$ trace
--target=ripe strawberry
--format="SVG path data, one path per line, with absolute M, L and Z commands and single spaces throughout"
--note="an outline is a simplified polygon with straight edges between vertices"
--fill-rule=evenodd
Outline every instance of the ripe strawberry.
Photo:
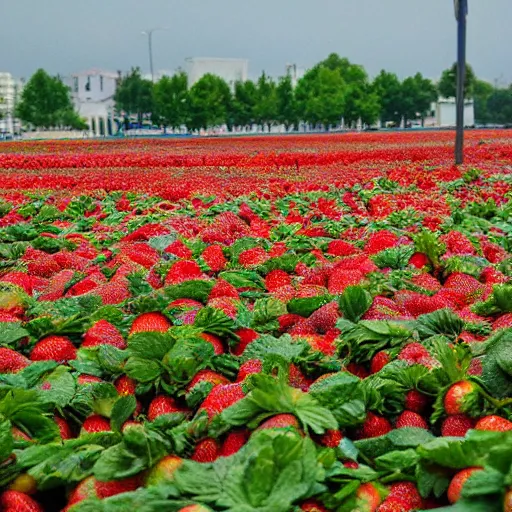
M 360 378 L 360 379 L 364 379 L 368 377 L 369 376 L 369 372 L 368 371 L 363 365 L 355 363 L 356 362 L 352 362 L 347 365 L 346 370 L 352 374 Z
M 180 240 L 176 240 L 164 249 L 164 253 L 168 254 L 172 254 L 180 258 L 185 259 L 191 259 L 193 256 L 192 251 Z
M 372 358 L 370 366 L 370 370 L 371 374 L 377 373 L 386 365 L 390 362 L 390 358 L 389 354 L 383 351 L 380 351 Z
M 314 499 L 310 499 L 300 505 L 300 510 L 304 512 L 328 512 L 328 509 L 322 505 L 319 501 Z
M 474 427 L 474 421 L 470 418 L 461 414 L 450 416 L 443 421 L 441 429 L 442 436 L 447 437 L 464 437 L 468 431 Z
M 49 280 L 48 284 L 44 290 L 38 300 L 49 301 L 54 301 L 59 299 L 63 297 L 66 290 L 67 285 L 73 278 L 75 273 L 74 270 L 66 269 L 68 270 L 62 270 L 53 275 Z
M 90 498 L 97 498 L 104 499 L 119 494 L 136 490 L 141 485 L 141 480 L 139 476 L 130 477 L 125 479 L 106 482 L 99 482 L 95 477 L 90 476 L 80 482 L 76 488 L 71 493 L 68 500 L 68 506 Z
M 342 294 L 345 289 L 349 286 L 357 285 L 361 283 L 364 279 L 364 275 L 361 271 L 357 270 L 346 270 L 342 268 L 336 268 L 329 274 L 328 285 L 328 293 L 335 295 Z
M 191 457 L 191 459 L 197 462 L 204 463 L 213 462 L 219 457 L 220 453 L 220 446 L 217 440 L 212 438 L 206 438 L 201 441 L 197 444 Z
M 452 385 L 447 392 L 444 398 L 444 408 L 447 414 L 452 415 L 466 413 L 475 403 L 479 396 L 475 385 L 469 381 L 461 381 Z
M 311 335 L 302 335 L 294 331 L 291 335 L 295 334 L 295 333 L 306 341 L 313 351 L 321 352 L 321 353 L 326 355 L 331 356 L 335 355 L 336 351 L 336 346 L 333 339 L 329 337 L 315 334 Z
M 199 266 L 195 261 L 191 260 L 180 260 L 175 262 L 169 270 L 165 280 L 165 284 L 168 285 L 178 284 L 188 280 L 199 279 L 204 277 Z
M 62 440 L 66 440 L 71 439 L 74 437 L 70 427 L 67 421 L 60 417 L 56 416 L 55 415 L 54 420 L 57 425 L 59 429 L 60 436 Z
M 112 280 L 108 283 L 101 285 L 92 291 L 94 294 L 100 297 L 104 305 L 114 305 L 119 304 L 124 301 L 131 297 L 128 287 L 128 281 L 124 278 L 117 281 Z
M 213 346 L 214 350 L 214 354 L 217 355 L 223 354 L 225 351 L 224 347 L 220 338 L 212 334 L 208 333 L 201 333 L 200 336 L 205 341 Z
M 178 512 L 212 512 L 212 509 L 204 505 L 200 504 L 192 504 L 194 505 L 189 505 L 178 510 Z
M 288 429 L 299 430 L 299 423 L 297 419 L 294 415 L 290 414 L 278 414 L 268 419 L 261 424 L 256 430 L 277 429 Z
M 299 315 L 293 314 L 285 314 L 278 317 L 279 327 L 280 332 L 287 332 L 298 322 L 305 319 Z
M 37 343 L 32 350 L 29 358 L 33 361 L 39 361 L 52 360 L 61 363 L 63 363 L 67 361 L 76 359 L 76 349 L 69 338 L 64 336 L 59 336 L 51 335 L 44 338 Z
M 402 360 L 410 364 L 422 364 L 422 362 L 431 356 L 425 347 L 419 343 L 410 343 L 405 345 L 397 356 L 398 360 Z
M 146 487 L 156 485 L 163 483 L 171 482 L 177 469 L 183 464 L 183 459 L 174 455 L 168 455 L 159 461 L 147 474 L 144 482 Z
M 424 418 L 417 413 L 409 411 L 405 411 L 401 413 L 396 422 L 396 428 L 415 427 L 419 428 L 428 429 L 428 425 Z
M 447 252 L 460 255 L 475 255 L 476 252 L 470 240 L 466 236 L 461 233 L 457 231 L 452 231 L 448 234 L 440 236 L 440 241 L 446 244 L 447 248 Z
M 135 318 L 130 330 L 130 335 L 135 333 L 144 332 L 166 332 L 171 326 L 170 321 L 162 313 L 156 312 L 142 314 Z
M 451 274 L 445 282 L 444 287 L 450 289 L 452 289 L 463 295 L 466 304 L 471 304 L 480 298 L 483 292 L 483 287 L 481 283 L 472 276 L 462 273 L 455 272 Z
M 203 251 L 202 256 L 203 259 L 208 266 L 212 272 L 219 272 L 224 269 L 227 263 L 227 259 L 225 258 L 221 245 L 210 245 Z
M 404 500 L 397 497 L 387 497 L 377 509 L 376 512 L 408 512 L 414 509 Z
M 28 295 L 32 295 L 33 291 L 33 277 L 25 272 L 12 271 L 7 273 L 0 277 L 0 282 L 4 282 L 13 284 L 23 289 Z
M 126 349 L 126 343 L 118 329 L 108 321 L 104 320 L 98 320 L 93 326 L 88 329 L 84 335 L 83 341 L 81 346 L 86 348 L 101 345 L 101 344 L 110 345 L 120 349 Z
M 261 247 L 255 247 L 244 251 L 239 255 L 238 259 L 238 263 L 244 267 L 251 267 L 259 265 L 265 262 L 269 257 L 268 253 Z
M 391 248 L 398 244 L 398 237 L 392 233 L 386 230 L 383 230 L 376 233 L 372 233 L 369 238 L 365 246 L 364 251 L 367 254 L 373 255 L 378 253 L 385 249 Z
M 387 499 L 392 498 L 397 498 L 403 500 L 410 508 L 407 510 L 417 509 L 421 509 L 423 505 L 423 500 L 415 484 L 411 482 L 405 481 L 392 483 L 390 487 L 390 492 Z
M 330 303 L 326 304 L 311 314 L 309 320 L 312 324 L 316 331 L 321 334 L 324 334 L 330 330 L 335 328 L 336 323 L 338 319 L 341 315 L 336 301 Z
M 229 380 L 227 378 L 220 374 L 211 370 L 201 370 L 196 374 L 187 387 L 187 393 L 191 391 L 198 383 L 203 382 L 208 382 L 215 386 L 219 384 L 229 384 Z
M 149 406 L 147 415 L 149 421 L 154 421 L 158 416 L 180 412 L 186 412 L 182 407 L 178 406 L 176 402 L 172 397 L 163 395 L 157 395 L 151 402 Z
M 463 487 L 465 483 L 474 472 L 484 469 L 480 467 L 469 467 L 458 472 L 452 479 L 449 485 L 447 493 L 448 498 L 449 502 L 453 504 L 457 502 L 460 498 L 461 493 Z
M 512 431 L 512 422 L 502 417 L 495 415 L 491 415 L 482 418 L 478 420 L 475 426 L 475 430 L 480 430 L 501 432 Z
M 293 387 L 301 390 L 307 392 L 311 384 L 311 382 L 295 364 L 291 364 L 289 368 L 289 384 Z
M 329 243 L 329 245 L 326 253 L 335 256 L 348 256 L 359 253 L 361 251 L 357 247 L 343 240 L 334 240 Z
M 247 361 L 241 365 L 237 377 L 236 382 L 243 382 L 247 376 L 258 373 L 262 372 L 263 365 L 261 360 L 257 359 L 253 359 Z
M 82 427 L 82 432 L 91 433 L 109 431 L 111 430 L 111 428 L 109 420 L 99 415 L 93 414 L 84 420 Z
M 356 492 L 357 504 L 356 510 L 362 510 L 370 512 L 376 512 L 377 509 L 381 502 L 380 494 L 378 490 L 372 483 L 368 482 L 360 485 Z
M 103 380 L 98 377 L 90 375 L 82 374 L 77 378 L 77 383 L 80 385 L 89 385 L 101 382 Z
M 428 257 L 423 253 L 417 252 L 413 254 L 409 260 L 409 265 L 411 265 L 419 269 L 421 269 L 425 266 L 429 264 L 429 260 Z
M 224 441 L 221 448 L 220 456 L 226 456 L 226 457 L 238 452 L 246 443 L 249 439 L 250 433 L 246 428 L 242 430 L 236 430 L 229 432 Z
M 248 328 L 241 328 L 234 332 L 240 339 L 236 347 L 232 349 L 232 353 L 237 356 L 242 355 L 246 347 L 253 341 L 259 337 L 258 333 L 252 329 Z
M 5 490 L 0 496 L 0 509 L 4 512 L 44 512 L 43 507 L 32 498 L 26 494 L 15 490 Z
M 137 385 L 136 381 L 125 375 L 121 375 L 121 376 L 117 378 L 114 384 L 119 395 L 135 395 L 136 391 L 136 387 Z
M 268 273 L 265 279 L 265 286 L 267 291 L 272 292 L 276 291 L 285 286 L 291 285 L 291 276 L 284 271 L 279 269 L 275 269 Z
M 512 313 L 505 313 L 495 320 L 492 325 L 493 331 L 512 327 Z
M 425 272 L 413 277 L 411 281 L 413 284 L 428 291 L 436 292 L 440 290 L 442 286 L 440 282 L 434 277 L 430 274 Z
M 366 419 L 364 423 L 360 432 L 360 438 L 363 439 L 376 437 L 384 435 L 391 431 L 392 429 L 390 422 L 385 418 L 377 415 L 371 412 L 368 412 Z
M 425 395 L 418 391 L 414 389 L 407 391 L 405 398 L 405 409 L 419 414 L 423 413 L 429 404 L 429 398 Z
M 239 299 L 239 294 L 237 290 L 233 285 L 222 279 L 218 279 L 215 283 L 209 295 L 208 300 L 224 297 L 228 297 L 236 299 Z
M 236 299 L 229 297 L 218 297 L 208 301 L 207 305 L 214 308 L 218 309 L 222 311 L 229 317 L 234 319 L 237 315 L 238 311 L 238 302 Z
M 320 437 L 320 443 L 324 446 L 332 448 L 336 448 L 344 437 L 340 430 L 328 430 Z
M 30 360 L 21 354 L 9 348 L 4 347 L 0 347 L 0 374 L 12 373 L 16 373 L 22 370 L 30 364 Z
M 239 382 L 234 384 L 227 384 L 223 385 L 221 384 L 214 387 L 200 406 L 200 410 L 205 410 L 208 414 L 209 418 L 211 418 L 233 404 L 242 399 L 245 395 Z

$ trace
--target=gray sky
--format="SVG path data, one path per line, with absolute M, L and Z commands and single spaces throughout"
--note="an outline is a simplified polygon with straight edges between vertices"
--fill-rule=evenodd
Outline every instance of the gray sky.
M 443 69 L 454 63 L 456 48 L 456 27 L 453 0 L 5 0 L 0 0 L 0 71 L 8 71 L 19 77 L 27 77 L 41 66 L 52 73 L 66 74 L 92 68 L 128 70 L 133 65 L 148 71 L 147 39 L 139 33 L 146 28 L 165 26 L 171 30 L 154 34 L 154 69 L 174 69 L 181 65 L 186 57 L 237 57 L 249 59 L 250 76 L 254 77 L 264 69 L 273 76 L 283 75 L 286 62 L 307 68 L 333 51 L 365 66 L 372 76 L 383 68 L 405 77 L 418 71 L 431 78 L 437 78 Z M 500 77 L 503 82 L 512 82 L 512 0 L 469 0 L 468 37 L 468 59 L 479 77 L 492 81 Z

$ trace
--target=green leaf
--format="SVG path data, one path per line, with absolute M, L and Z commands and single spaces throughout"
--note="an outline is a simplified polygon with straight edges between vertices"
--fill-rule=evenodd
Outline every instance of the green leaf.
M 493 468 L 487 467 L 482 471 L 475 471 L 464 484 L 461 494 L 462 498 L 472 499 L 488 495 L 496 495 L 496 499 L 500 495 L 505 487 L 504 474 Z
M 450 309 L 442 309 L 431 313 L 419 316 L 417 319 L 417 329 L 420 336 L 423 339 L 440 334 L 454 338 L 460 335 L 464 329 L 464 321 Z
M 122 426 L 132 415 L 136 408 L 137 402 L 135 396 L 131 395 L 124 395 L 119 398 L 114 404 L 111 414 L 111 426 L 113 431 L 119 432 Z
M 58 366 L 52 373 L 45 377 L 41 389 L 41 395 L 47 400 L 54 403 L 61 408 L 65 407 L 70 403 L 74 396 L 76 388 L 75 380 L 69 372 L 69 368 L 62 366 Z
M 339 297 L 338 302 L 340 310 L 345 318 L 351 322 L 357 323 L 370 307 L 373 301 L 371 295 L 365 289 L 360 286 L 349 286 L 344 290 L 343 294 Z
M 174 346 L 174 340 L 170 334 L 158 332 L 142 332 L 130 335 L 128 339 L 128 348 L 130 353 L 133 357 L 161 361 L 165 355 Z
M 398 245 L 400 246 L 385 249 L 374 256 L 372 258 L 375 264 L 380 268 L 403 269 L 407 267 L 411 257 L 415 251 L 414 246 L 406 245 Z
M 130 357 L 127 361 L 124 369 L 127 376 L 141 383 L 151 382 L 157 379 L 162 374 L 162 368 L 158 361 L 149 359 L 145 359 L 137 357 Z
M 5 419 L 0 422 L 0 463 L 6 460 L 12 453 L 14 444 L 13 439 L 11 425 L 10 420 Z
M 322 306 L 332 301 L 332 295 L 323 295 L 321 296 L 312 297 L 304 298 L 296 298 L 289 301 L 287 305 L 288 312 L 292 314 L 296 314 L 305 317 L 309 317 L 311 314 Z
M 270 335 L 262 335 L 248 345 L 244 351 L 242 357 L 244 361 L 255 359 L 259 359 L 263 361 L 267 358 L 274 356 L 280 356 L 284 361 L 293 362 L 305 355 L 309 351 L 309 346 L 305 341 L 295 340 L 288 334 L 285 334 L 280 337 L 276 338 Z
M 200 280 L 190 280 L 180 284 L 164 288 L 164 293 L 168 301 L 171 302 L 176 299 L 185 298 L 196 300 L 203 303 L 206 303 L 209 295 L 214 285 L 214 281 Z
M 194 327 L 219 336 L 226 336 L 231 334 L 234 329 L 234 321 L 222 311 L 218 309 L 210 307 L 205 307 L 198 311 L 194 321 Z
M 430 262 L 435 268 L 440 266 L 440 257 L 446 252 L 446 248 L 445 244 L 441 243 L 437 235 L 432 232 L 427 230 L 423 230 L 413 238 L 417 252 L 424 253 L 430 261 Z
M 415 467 L 420 458 L 414 449 L 408 449 L 403 451 L 395 451 L 389 452 L 375 459 L 376 469 L 394 472 L 403 472 Z
M 266 326 L 277 319 L 280 316 L 286 314 L 287 310 L 286 305 L 278 299 L 270 298 L 266 298 L 262 299 L 255 300 L 253 312 L 254 314 L 252 325 L 254 329 L 259 327 L 263 330 L 264 326 Z
M 174 234 L 165 235 L 157 236 L 149 238 L 148 243 L 151 247 L 159 251 L 159 252 L 163 252 L 166 248 L 176 240 L 176 236 Z
M 253 288 L 263 290 L 265 290 L 265 285 L 263 280 L 257 272 L 245 270 L 240 270 L 238 271 L 229 271 L 221 272 L 218 277 L 224 280 L 233 285 L 236 289 L 247 288 Z
M 0 322 L 0 345 L 9 345 L 25 337 L 29 336 L 30 333 L 25 329 L 21 327 L 21 323 L 17 322 Z

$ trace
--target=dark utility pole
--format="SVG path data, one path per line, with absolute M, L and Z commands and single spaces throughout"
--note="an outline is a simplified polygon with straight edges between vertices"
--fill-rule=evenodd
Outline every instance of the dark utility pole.
M 456 133 L 455 156 L 455 161 L 456 165 L 462 164 L 464 160 L 464 88 L 466 72 L 466 33 L 468 9 L 468 0 L 454 0 L 455 6 L 455 13 L 458 24 L 458 29 L 457 72 L 456 112 Z

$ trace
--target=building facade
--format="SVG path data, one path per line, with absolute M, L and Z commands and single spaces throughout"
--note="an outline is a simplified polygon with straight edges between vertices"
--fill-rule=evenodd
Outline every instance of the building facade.
M 456 111 L 457 107 L 455 98 L 440 98 L 439 100 L 431 105 L 431 115 L 425 119 L 425 127 L 432 127 L 451 128 L 456 126 Z M 475 120 L 474 101 L 471 99 L 466 99 L 464 106 L 464 125 L 467 127 L 471 127 L 475 125 Z
M 19 120 L 15 118 L 14 113 L 16 105 L 20 97 L 23 85 L 22 80 L 16 80 L 10 73 L 4 72 L 0 72 L 0 134 L 9 134 L 20 133 L 21 129 L 21 124 Z
M 185 70 L 188 77 L 189 87 L 193 86 L 200 78 L 206 74 L 213 74 L 222 78 L 233 88 L 236 81 L 246 81 L 248 78 L 248 69 L 249 65 L 248 60 L 244 59 L 218 58 L 189 58 L 184 62 L 186 63 Z

